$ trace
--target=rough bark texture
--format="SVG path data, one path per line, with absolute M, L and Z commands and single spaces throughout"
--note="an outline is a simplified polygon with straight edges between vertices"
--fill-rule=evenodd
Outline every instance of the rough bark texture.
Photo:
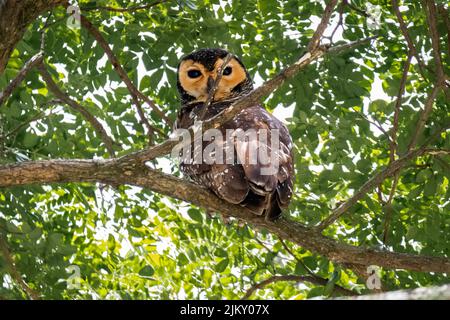
M 67 2 L 67 0 L 4 0 L 0 2 L 0 74 L 2 74 L 10 57 L 13 50 L 18 42 L 21 40 L 26 29 L 31 23 L 35 21 L 38 16 L 50 9 L 56 6 Z
M 211 212 L 218 212 L 241 219 L 257 227 L 262 227 L 284 239 L 291 241 L 311 251 L 324 256 L 333 261 L 341 263 L 350 263 L 364 265 L 376 265 L 382 267 L 394 269 L 405 269 L 413 271 L 436 272 L 450 272 L 450 260 L 445 258 L 422 256 L 378 250 L 362 247 L 357 247 L 333 240 L 287 217 L 283 217 L 275 221 L 267 221 L 263 218 L 254 214 L 240 206 L 227 203 L 217 197 L 209 191 L 195 184 L 140 165 L 128 156 L 117 159 L 105 160 L 58 160 L 26 162 L 18 164 L 0 166 L 0 187 L 40 184 L 76 182 L 99 182 L 114 185 L 128 184 L 141 187 L 206 208 Z

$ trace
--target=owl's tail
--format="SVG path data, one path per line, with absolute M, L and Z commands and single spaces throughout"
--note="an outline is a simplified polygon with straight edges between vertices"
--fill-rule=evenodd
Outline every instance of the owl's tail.
M 265 219 L 272 221 L 280 217 L 282 211 L 280 207 L 278 199 L 277 200 L 278 195 L 276 191 L 271 193 L 267 193 L 264 195 L 259 195 L 250 190 L 242 205 L 257 215 L 261 215 L 265 217 Z

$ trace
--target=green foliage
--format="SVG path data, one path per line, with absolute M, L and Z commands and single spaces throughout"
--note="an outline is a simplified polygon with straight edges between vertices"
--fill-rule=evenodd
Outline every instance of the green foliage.
M 0 235 L 5 236 L 24 280 L 45 298 L 130 299 L 240 299 L 249 287 L 274 275 L 308 275 L 309 271 L 329 282 L 324 286 L 278 281 L 252 295 L 259 298 L 298 299 L 331 295 L 337 285 L 365 293 L 366 287 L 350 269 L 343 269 L 320 256 L 288 243 L 296 258 L 287 251 L 275 236 L 234 222 L 227 226 L 218 217 L 210 218 L 200 209 L 148 191 L 126 186 L 114 187 L 86 184 L 66 184 L 0 189 Z M 295 196 L 287 214 L 310 226 L 319 223 L 377 172 L 389 163 L 389 137 L 373 124 L 378 124 L 387 132 L 392 127 L 395 102 L 408 50 L 389 1 L 349 1 L 363 10 L 368 2 L 379 6 L 382 13 L 376 30 L 367 23 L 367 19 L 349 6 L 344 7 L 344 30 L 339 41 L 348 42 L 377 34 L 381 37 L 371 45 L 363 45 L 337 55 L 329 55 L 288 82 L 264 102 L 268 109 L 295 107 L 288 123 L 295 145 L 296 173 Z M 155 101 L 171 119 L 175 119 L 179 105 L 176 88 L 176 69 L 180 57 L 198 48 L 223 47 L 240 56 L 252 76 L 260 82 L 270 78 L 302 54 L 323 12 L 323 3 L 314 1 L 211 0 L 191 1 L 166 1 L 150 9 L 124 13 L 96 10 L 83 12 L 99 29 L 114 51 L 128 75 L 141 91 Z M 326 231 L 327 236 L 356 245 L 381 247 L 387 211 L 391 215 L 386 247 L 394 251 L 448 257 L 450 253 L 450 219 L 449 156 L 425 155 L 412 161 L 401 173 L 392 204 L 383 207 L 376 190 L 369 193 Z M 71 29 L 66 25 L 67 15 L 63 8 L 55 8 L 46 28 L 45 59 L 53 76 L 66 92 L 106 126 L 117 144 L 119 155 L 141 149 L 148 144 L 146 129 L 139 120 L 128 91 L 96 42 L 84 29 Z M 55 102 L 37 72 L 31 72 L 0 110 L 0 164 L 43 159 L 108 157 L 105 145 L 86 120 L 67 106 Z M 434 78 L 434 57 L 426 58 L 425 80 L 419 75 L 417 62 L 413 60 L 399 117 L 399 153 L 404 153 Z M 39 31 L 47 17 L 40 17 L 28 30 L 16 48 L 0 81 L 0 89 L 12 80 L 26 61 L 39 50 L 41 37 Z M 449 282 L 440 274 L 382 270 L 382 283 L 389 289 L 423 286 Z M 419 52 L 430 53 L 431 45 L 424 11 L 418 1 L 404 1 L 403 14 L 411 26 L 410 31 Z M 439 128 L 449 123 L 450 105 L 441 91 L 419 143 L 423 142 Z M 10 276 L 4 259 L 0 256 L 0 298 L 25 298 L 24 293 Z M 67 289 L 71 265 L 79 265 L 81 278 L 80 289 Z M 172 130 L 145 104 L 144 111 L 152 124 L 168 134 Z M 80 1 L 80 5 L 128 7 L 131 1 Z M 444 133 L 430 147 L 450 149 L 449 135 Z M 393 183 L 389 177 L 378 188 L 386 201 Z M 175 163 L 166 161 L 157 164 L 172 173 L 179 174 Z M 444 68 L 448 75 L 450 56 L 442 49 Z M 442 36 L 447 30 L 440 19 L 437 24 Z M 335 26 L 339 15 L 336 11 L 332 18 Z M 441 48 L 446 48 L 445 37 L 441 37 Z

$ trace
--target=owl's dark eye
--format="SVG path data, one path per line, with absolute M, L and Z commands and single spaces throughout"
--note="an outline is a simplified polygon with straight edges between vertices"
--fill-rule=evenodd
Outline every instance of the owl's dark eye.
M 198 70 L 189 70 L 187 73 L 190 78 L 197 78 L 201 76 L 201 72 Z
M 222 74 L 226 76 L 231 74 L 232 72 L 232 68 L 228 66 L 228 67 L 225 68 L 223 72 L 224 73 Z

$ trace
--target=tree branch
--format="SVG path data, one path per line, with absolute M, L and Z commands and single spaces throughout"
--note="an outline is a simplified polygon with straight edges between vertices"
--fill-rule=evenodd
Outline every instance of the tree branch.
M 412 53 L 409 49 L 407 58 L 404 65 L 402 76 L 395 106 L 393 121 L 393 126 L 391 131 L 390 148 L 390 163 L 394 162 L 398 153 L 397 133 L 398 131 L 399 118 L 402 101 L 402 97 L 404 93 L 408 74 L 412 58 Z M 390 225 L 390 223 L 392 216 L 392 209 L 391 205 L 396 191 L 399 179 L 399 172 L 394 173 L 394 178 L 387 202 L 382 203 L 382 207 L 386 209 L 384 226 L 383 233 L 383 243 L 387 243 Z
M 417 123 L 410 142 L 408 146 L 408 151 L 415 147 L 415 146 L 420 135 L 421 135 L 427 121 L 431 113 L 435 99 L 436 99 L 438 92 L 441 87 L 437 84 L 436 83 L 431 92 L 427 98 L 424 108 Z
M 450 55 L 450 22 L 449 13 L 448 9 L 445 8 L 443 4 L 439 4 L 441 5 L 438 5 L 438 11 L 442 18 L 446 27 L 447 35 L 447 53 L 449 57 Z
M 396 172 L 402 168 L 411 160 L 425 153 L 426 151 L 426 145 L 420 148 L 413 151 L 409 151 L 406 155 L 391 163 L 383 170 L 378 173 L 367 181 L 352 197 L 342 204 L 332 212 L 332 214 L 322 221 L 316 228 L 320 231 L 324 230 L 338 219 L 344 214 L 356 203 L 365 195 L 372 190 L 383 181 L 388 177 L 393 175 Z
M 25 32 L 29 25 L 36 20 L 39 15 L 56 6 L 67 3 L 67 0 L 23 0 L 19 1 L 13 0 L 4 0 L 0 10 L 0 75 L 3 73 L 11 54 L 17 43 L 22 39 Z
M 30 299 L 35 300 L 39 300 L 40 298 L 39 294 L 36 291 L 29 287 L 18 270 L 17 270 L 15 262 L 13 257 L 8 247 L 8 245 L 3 235 L 0 234 L 0 253 L 4 258 L 10 274 L 14 280 L 27 295 Z
M 325 46 L 321 46 L 311 52 L 307 52 L 293 64 L 282 71 L 276 76 L 259 87 L 237 100 L 217 115 L 203 122 L 201 127 L 205 131 L 211 128 L 216 128 L 222 123 L 229 121 L 237 114 L 244 109 L 259 103 L 261 99 L 270 94 L 280 87 L 285 81 L 293 77 L 310 64 L 321 57 L 328 52 L 336 54 L 365 43 L 375 38 L 370 36 L 369 38 L 329 48 Z M 132 160 L 142 163 L 171 153 L 172 149 L 179 143 L 178 137 L 174 137 L 159 144 L 131 154 L 127 156 Z M 194 133 L 192 128 L 190 129 L 191 137 Z
M 92 126 L 104 143 L 107 150 L 111 156 L 115 157 L 115 152 L 113 147 L 115 143 L 113 139 L 108 135 L 106 131 L 101 124 L 89 111 L 74 100 L 69 97 L 66 93 L 62 91 L 53 79 L 43 62 L 42 62 L 36 66 L 40 74 L 47 85 L 48 89 L 59 99 L 81 114 Z
M 152 169 L 139 166 L 136 161 L 126 156 L 115 159 L 83 160 L 57 160 L 25 162 L 0 166 L 0 187 L 22 186 L 33 184 L 63 183 L 74 182 L 97 182 L 112 185 L 121 185 L 126 184 L 140 187 L 202 207 L 211 212 L 219 212 L 245 221 L 257 227 L 265 228 L 270 232 L 284 239 L 295 243 L 306 249 L 316 253 L 338 263 L 351 263 L 365 265 L 375 265 L 387 268 L 429 272 L 450 272 L 450 260 L 444 258 L 423 256 L 401 253 L 397 253 L 354 246 L 339 242 L 324 236 L 315 230 L 306 227 L 290 218 L 282 217 L 274 221 L 266 221 L 265 219 L 238 205 L 233 205 L 220 199 L 206 189 L 194 183 L 177 178 Z
M 39 52 L 26 62 L 22 68 L 17 75 L 0 94 L 0 106 L 5 102 L 12 93 L 20 84 L 25 78 L 30 71 L 32 69 L 43 61 L 43 57 L 44 57 L 42 52 Z
M 94 7 L 82 6 L 79 8 L 83 11 L 94 11 L 98 10 L 107 11 L 118 12 L 122 13 L 129 12 L 134 12 L 136 11 L 149 9 L 157 5 L 167 2 L 169 0 L 160 0 L 153 3 L 148 4 L 144 5 L 137 5 L 129 7 L 123 8 L 114 7 L 108 6 L 100 6 Z
M 400 83 L 399 91 L 397 95 L 395 106 L 393 121 L 393 126 L 391 132 L 390 155 L 390 162 L 394 162 L 396 155 L 398 152 L 397 136 L 399 117 L 402 101 L 402 97 L 404 93 L 408 74 L 411 62 L 412 56 L 412 52 L 409 50 L 407 58 L 404 65 L 402 76 Z
M 141 119 L 145 124 L 149 130 L 154 131 L 160 131 L 149 124 L 146 120 L 138 99 L 139 98 L 146 102 L 161 118 L 171 127 L 173 124 L 171 120 L 157 107 L 155 103 L 137 89 L 137 88 L 132 82 L 123 68 L 118 59 L 114 54 L 112 50 L 109 45 L 100 32 L 85 16 L 81 15 L 80 18 L 81 25 L 95 38 L 98 43 L 104 50 L 110 62 L 113 66 L 119 76 L 125 84 L 132 96 L 134 102 L 137 108 L 140 115 Z
M 439 86 L 443 86 L 445 80 L 443 67 L 440 53 L 439 36 L 437 28 L 437 9 L 435 4 L 433 0 L 425 0 L 424 2 L 426 7 L 425 9 L 430 33 L 433 51 L 434 61 L 435 59 L 436 70 L 437 82 Z
M 283 281 L 306 282 L 322 286 L 325 286 L 328 282 L 327 280 L 310 276 L 286 275 L 280 275 L 276 276 L 273 276 L 254 285 L 248 289 L 242 299 L 245 300 L 249 299 L 252 294 L 258 289 L 262 289 L 268 285 L 276 282 Z M 341 287 L 335 286 L 336 292 L 346 296 L 351 296 L 355 295 L 355 293 L 347 289 Z
M 201 109 L 198 115 L 199 120 L 204 120 L 204 118 L 209 107 L 214 98 L 215 95 L 218 88 L 218 86 L 223 75 L 223 72 L 226 66 L 229 62 L 231 60 L 232 56 L 231 54 L 228 54 L 223 61 L 223 62 L 218 71 L 218 73 L 213 85 L 210 89 L 207 99 Z
M 399 22 L 401 31 L 406 41 L 410 51 L 416 59 L 418 63 L 419 69 L 422 76 L 425 80 L 427 79 L 424 72 L 425 68 L 426 68 L 422 60 L 419 55 L 410 35 L 409 34 L 408 29 L 404 21 L 398 5 L 398 1 L 396 0 L 391 0 L 392 6 L 394 10 L 395 15 L 397 16 L 398 22 Z
M 327 27 L 332 14 L 335 7 L 338 1 L 336 0 L 329 0 L 329 2 L 326 6 L 323 13 L 322 18 L 308 45 L 306 49 L 310 52 L 315 50 L 319 47 L 320 43 L 320 41 L 324 32 Z

